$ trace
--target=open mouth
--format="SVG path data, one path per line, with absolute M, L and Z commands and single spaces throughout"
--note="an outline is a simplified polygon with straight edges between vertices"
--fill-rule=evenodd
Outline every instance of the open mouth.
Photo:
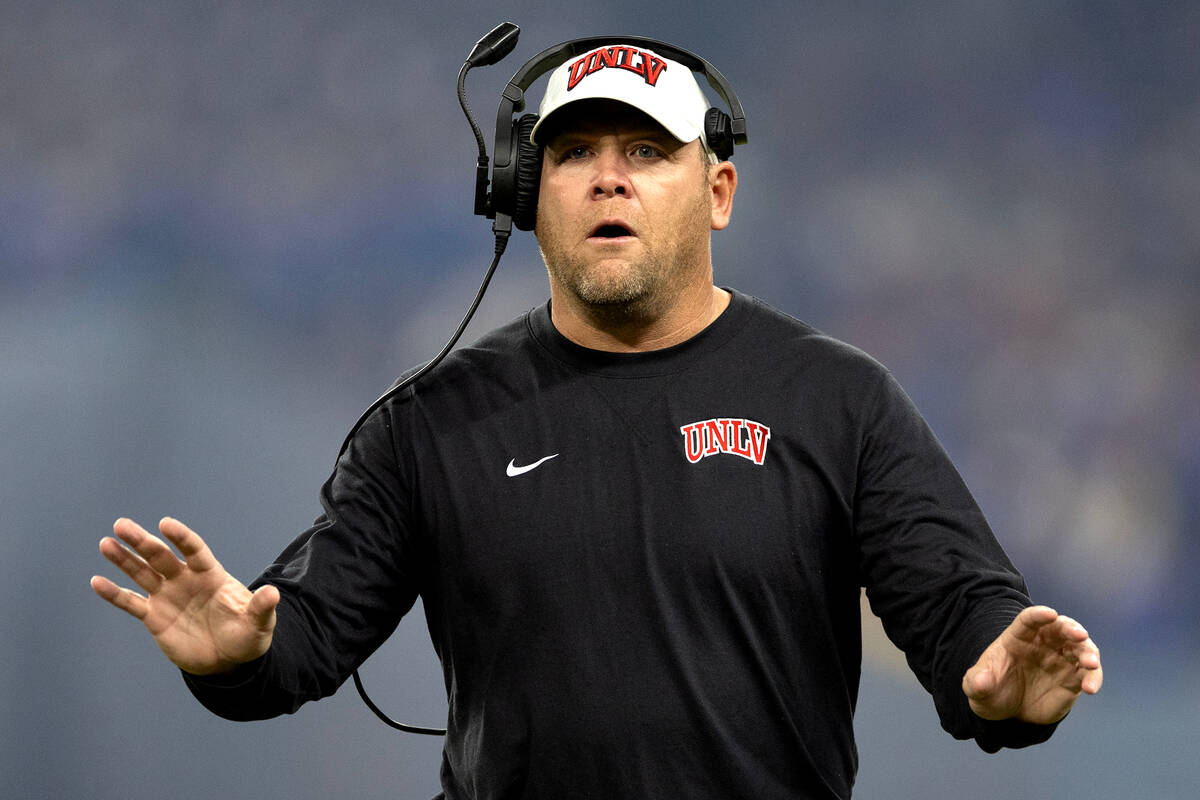
M 623 225 L 615 223 L 599 225 L 590 235 L 591 238 L 610 239 L 633 236 L 632 231 Z

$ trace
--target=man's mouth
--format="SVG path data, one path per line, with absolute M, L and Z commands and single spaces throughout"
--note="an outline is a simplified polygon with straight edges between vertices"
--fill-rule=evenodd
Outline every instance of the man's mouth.
M 631 237 L 635 235 L 632 230 L 622 223 L 616 222 L 605 222 L 593 229 L 589 236 L 592 239 L 616 239 L 626 237 Z

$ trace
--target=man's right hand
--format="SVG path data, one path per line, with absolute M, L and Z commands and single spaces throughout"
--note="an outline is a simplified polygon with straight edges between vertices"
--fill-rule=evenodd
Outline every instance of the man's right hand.
M 162 541 L 131 520 L 121 518 L 112 527 L 118 540 L 108 536 L 100 541 L 100 552 L 146 592 L 145 596 L 119 586 L 103 576 L 93 576 L 91 586 L 100 597 L 144 623 L 167 658 L 186 672 L 201 675 L 227 672 L 266 653 L 270 645 L 276 620 L 275 610 L 281 596 L 274 586 L 264 585 L 253 593 L 224 569 L 199 535 L 177 520 L 165 517 L 158 526 L 162 535 L 178 549 L 183 561 Z

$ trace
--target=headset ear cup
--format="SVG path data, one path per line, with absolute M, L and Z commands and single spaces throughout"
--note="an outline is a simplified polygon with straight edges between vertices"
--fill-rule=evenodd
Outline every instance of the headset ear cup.
M 705 128 L 705 140 L 711 150 L 722 160 L 728 160 L 733 154 L 734 144 L 731 117 L 718 108 L 712 106 L 706 114 L 704 122 Z
M 514 181 L 514 199 L 512 219 L 515 226 L 521 230 L 533 230 L 535 226 L 543 155 L 543 147 L 530 142 L 530 133 L 538 120 L 538 114 L 525 114 L 515 122 L 516 158 Z

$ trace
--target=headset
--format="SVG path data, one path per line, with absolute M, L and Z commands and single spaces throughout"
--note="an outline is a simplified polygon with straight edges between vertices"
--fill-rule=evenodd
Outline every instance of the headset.
M 716 107 L 708 109 L 704 119 L 705 143 L 722 161 L 731 157 L 735 145 L 747 142 L 746 123 L 741 104 L 723 75 L 708 61 L 682 48 L 642 36 L 611 36 L 574 39 L 543 50 L 528 61 L 513 75 L 502 93 L 497 114 L 494 151 L 496 161 L 490 172 L 483 134 L 468 106 L 464 80 L 470 68 L 498 63 L 514 49 L 519 35 L 519 26 L 504 21 L 477 42 L 459 72 L 457 90 L 459 102 L 476 138 L 479 154 L 476 169 L 474 213 L 494 220 L 495 255 L 469 308 L 453 335 L 433 359 L 391 387 L 363 412 L 348 433 L 338 453 L 339 462 L 356 433 L 375 410 L 433 369 L 454 347 L 478 308 L 506 247 L 513 225 L 526 232 L 535 228 L 543 148 L 530 141 L 530 134 L 539 117 L 535 113 L 513 118 L 525 108 L 525 91 L 540 77 L 561 65 L 568 59 L 610 44 L 638 44 L 704 75 L 708 83 L 729 106 L 730 114 Z M 352 674 L 357 691 L 368 708 L 388 726 L 410 733 L 445 735 L 444 729 L 410 725 L 392 720 L 369 698 L 356 668 Z
M 731 157 L 735 143 L 744 144 L 747 140 L 745 117 L 739 101 L 723 75 L 708 61 L 686 50 L 658 40 L 634 36 L 609 36 L 576 39 L 553 46 L 537 54 L 517 71 L 504 89 L 498 108 L 492 174 L 492 192 L 488 195 L 486 171 L 476 173 L 475 213 L 490 218 L 506 215 L 519 230 L 532 230 L 535 225 L 543 147 L 530 142 L 530 133 L 540 117 L 531 113 L 512 119 L 525 108 L 525 91 L 542 75 L 558 67 L 570 58 L 589 52 L 607 44 L 634 44 L 646 47 L 658 55 L 670 58 L 705 76 L 709 84 L 730 107 L 731 115 L 718 108 L 710 108 L 705 117 L 705 141 L 721 161 Z M 512 41 L 515 46 L 516 25 L 504 23 L 486 36 L 481 42 L 500 31 L 503 37 L 512 28 Z

